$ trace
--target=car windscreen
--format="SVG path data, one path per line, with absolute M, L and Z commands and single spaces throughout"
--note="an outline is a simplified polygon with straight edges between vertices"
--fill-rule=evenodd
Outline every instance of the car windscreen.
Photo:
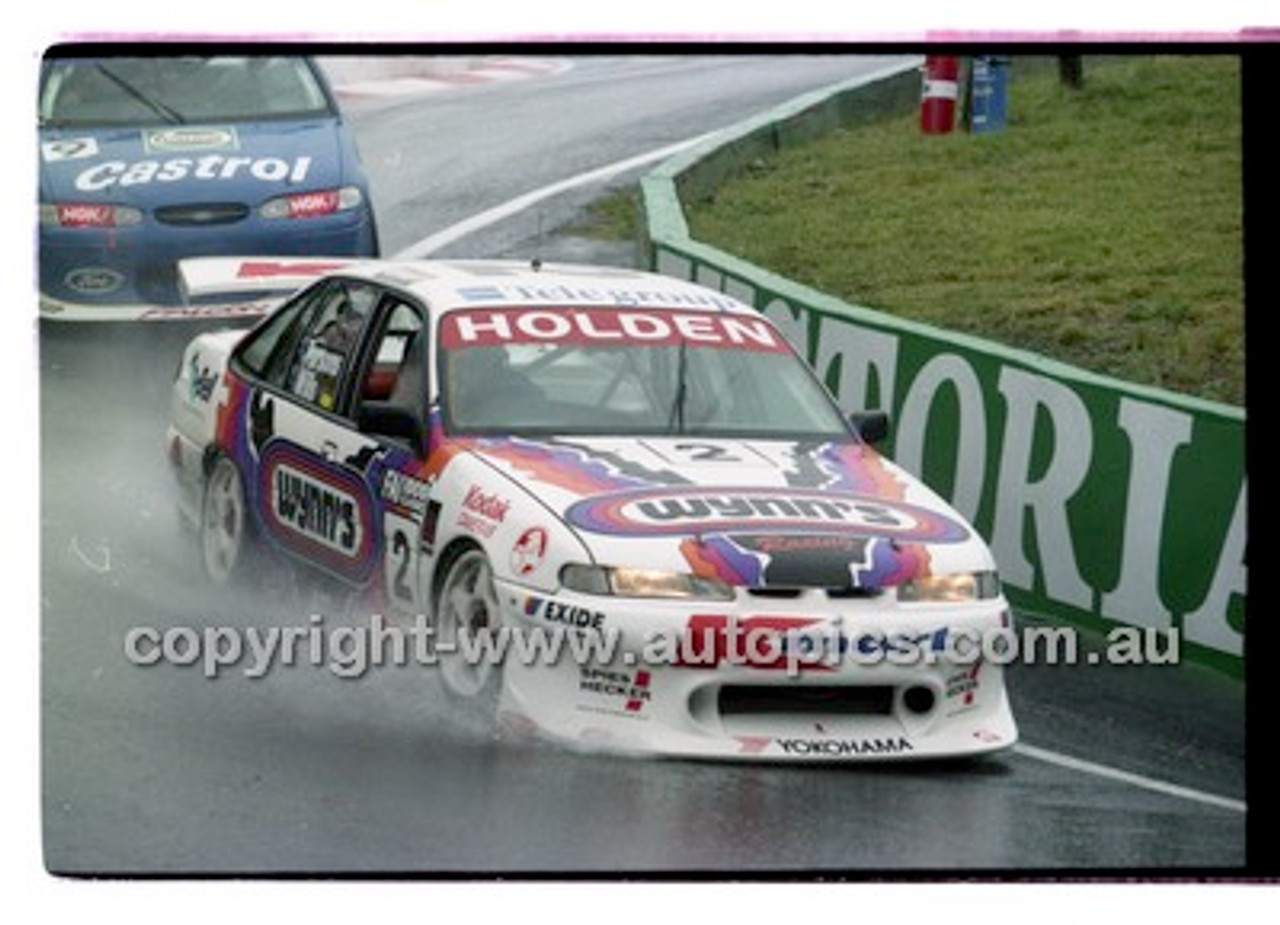
M 712 437 L 847 438 L 850 433 L 828 394 L 772 326 L 761 317 L 723 313 L 598 309 L 479 310 L 447 313 L 441 321 L 439 344 L 441 394 L 446 427 L 454 433 L 645 435 L 685 434 Z
M 46 127 L 201 124 L 311 117 L 331 114 L 329 99 L 306 60 L 295 56 L 215 56 L 69 58 L 47 60 L 43 73 L 39 105 L 40 123 Z

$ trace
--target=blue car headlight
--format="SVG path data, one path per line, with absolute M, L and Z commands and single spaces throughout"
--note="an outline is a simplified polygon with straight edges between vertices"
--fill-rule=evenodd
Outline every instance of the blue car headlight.
M 320 217 L 360 208 L 364 202 L 364 195 L 358 187 L 348 186 L 336 189 L 292 193 L 271 199 L 260 207 L 259 212 L 264 219 L 300 219 Z

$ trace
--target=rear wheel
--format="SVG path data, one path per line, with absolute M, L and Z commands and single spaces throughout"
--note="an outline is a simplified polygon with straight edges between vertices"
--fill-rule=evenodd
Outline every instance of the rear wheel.
M 216 584 L 226 584 L 243 571 L 247 548 L 250 541 L 250 527 L 243 484 L 238 468 L 227 456 L 218 456 L 205 482 L 200 529 L 201 550 L 206 575 Z

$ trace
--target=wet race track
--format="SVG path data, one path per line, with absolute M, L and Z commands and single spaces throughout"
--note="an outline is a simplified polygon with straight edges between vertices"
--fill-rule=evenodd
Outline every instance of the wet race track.
M 1013 750 L 979 762 L 786 767 L 646 760 L 573 752 L 538 743 L 501 741 L 449 708 L 433 672 L 411 664 L 344 678 L 332 663 L 281 667 L 261 678 L 247 678 L 243 664 L 208 679 L 199 665 L 136 667 L 124 656 L 125 635 L 134 627 L 338 627 L 360 619 L 341 598 L 304 583 L 214 593 L 202 579 L 193 538 L 179 530 L 163 446 L 169 382 L 191 323 L 43 326 L 40 331 L 42 754 L 45 861 L 54 872 L 157 873 L 717 873 L 1101 871 L 1235 871 L 1246 861 L 1244 694 L 1240 683 L 1196 666 L 1015 665 L 1007 675 L 1023 742 Z M 410 100 L 355 100 L 348 104 L 374 185 L 386 252 L 564 257 L 610 263 L 635 260 L 628 246 L 594 244 L 555 232 L 593 196 L 636 177 L 636 167 L 570 187 L 524 211 L 499 208 L 516 197 L 679 142 L 884 63 L 835 58 L 703 59 L 656 57 L 579 59 L 564 73 L 515 83 L 463 87 Z M 448 230 L 480 214 L 491 216 L 463 235 Z

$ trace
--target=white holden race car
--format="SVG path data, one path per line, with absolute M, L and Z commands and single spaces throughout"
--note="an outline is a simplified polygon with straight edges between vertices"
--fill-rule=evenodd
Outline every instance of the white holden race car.
M 324 571 L 389 613 L 427 619 L 446 690 L 491 706 L 501 727 L 532 730 L 555 740 L 639 753 L 766 760 L 901 759 L 975 754 L 1008 748 L 1018 737 L 998 660 L 984 657 L 984 638 L 1009 626 L 1010 616 L 988 547 L 954 509 L 871 447 L 887 428 L 881 412 L 845 415 L 767 318 L 725 295 L 682 281 L 632 270 L 490 261 L 255 261 L 224 258 L 192 261 L 184 269 L 192 293 L 259 291 L 268 276 L 296 290 L 254 328 L 200 334 L 186 347 L 173 391 L 168 447 L 185 516 L 198 527 L 205 568 L 215 581 L 229 581 L 244 565 L 288 559 Z

